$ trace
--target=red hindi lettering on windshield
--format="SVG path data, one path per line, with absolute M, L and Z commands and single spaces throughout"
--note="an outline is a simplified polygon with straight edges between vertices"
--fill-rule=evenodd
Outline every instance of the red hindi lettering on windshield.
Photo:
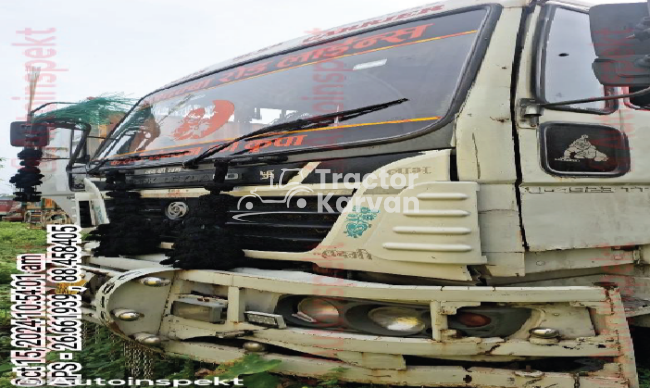
M 232 102 L 225 100 L 214 100 L 211 112 L 205 107 L 199 107 L 189 112 L 184 118 L 181 124 L 173 133 L 174 139 L 178 141 L 189 139 L 202 139 L 214 133 L 224 125 L 234 113 L 235 107 Z

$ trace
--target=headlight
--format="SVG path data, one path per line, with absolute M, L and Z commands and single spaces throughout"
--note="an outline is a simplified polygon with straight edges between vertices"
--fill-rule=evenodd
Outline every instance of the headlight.
M 345 332 L 355 332 L 373 335 L 403 337 L 412 336 L 418 336 L 425 337 L 429 336 L 426 331 L 430 323 L 428 306 L 423 306 L 388 304 L 384 305 L 368 301 L 352 299 L 339 299 L 320 297 L 295 295 L 281 298 L 274 312 L 284 318 L 288 326 L 305 327 L 322 330 L 333 330 Z
M 431 311 L 428 305 L 403 304 L 355 299 L 292 295 L 283 297 L 278 302 L 274 314 L 283 317 L 287 326 L 304 327 L 320 330 L 332 330 L 383 336 L 404 337 L 431 338 Z M 484 338 L 499 337 L 504 338 L 512 335 L 522 328 L 531 315 L 531 309 L 521 307 L 499 306 L 487 303 L 486 306 L 461 308 L 454 315 L 448 315 L 448 328 L 459 332 L 462 336 Z
M 424 330 L 426 325 L 420 314 L 415 310 L 406 308 L 394 307 L 380 307 L 370 311 L 368 315 L 373 322 L 385 329 L 403 334 L 416 334 Z
M 298 305 L 298 312 L 295 316 L 300 319 L 313 323 L 337 324 L 340 319 L 340 314 L 337 308 L 331 303 L 323 299 L 313 298 L 305 298 Z
M 463 308 L 458 310 L 457 315 L 448 315 L 448 323 L 449 329 L 457 330 L 463 335 L 467 337 L 477 337 L 481 338 L 498 337 L 504 338 L 510 336 L 518 331 L 531 316 L 531 310 L 523 308 L 496 306 L 484 305 L 486 306 Z
M 472 328 L 488 326 L 491 322 L 491 318 L 485 315 L 468 312 L 457 312 L 456 318 L 459 323 Z

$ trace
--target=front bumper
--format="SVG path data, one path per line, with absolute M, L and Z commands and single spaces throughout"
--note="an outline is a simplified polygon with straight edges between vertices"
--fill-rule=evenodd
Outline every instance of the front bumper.
M 339 377 L 340 380 L 365 384 L 378 384 L 392 386 L 457 387 L 512 388 L 618 388 L 637 386 L 628 383 L 618 367 L 614 365 L 602 376 L 582 376 L 570 373 L 559 373 L 479 367 L 466 368 L 458 366 L 409 366 L 403 370 L 377 369 L 364 368 L 336 361 L 297 356 L 292 356 L 271 353 L 264 355 L 264 359 L 275 359 L 283 361 L 273 372 L 290 375 L 315 378 L 324 377 L 337 368 L 345 368 Z M 181 343 L 173 341 L 165 345 L 164 350 L 169 355 L 186 356 L 190 354 L 193 359 L 212 363 L 228 362 L 241 357 L 246 353 L 239 348 L 195 343 Z
M 346 381 L 394 385 L 442 387 L 609 387 L 638 387 L 631 339 L 618 290 L 593 287 L 457 287 L 401 286 L 350 281 L 297 272 L 248 270 L 240 272 L 204 271 L 175 271 L 152 262 L 119 258 L 98 258 L 91 263 L 129 268 L 127 272 L 86 267 L 86 271 L 110 278 L 95 294 L 92 303 L 85 311 L 85 318 L 109 327 L 113 332 L 127 339 L 144 332 L 164 338 L 161 348 L 165 353 L 213 363 L 224 363 L 240 357 L 246 352 L 240 346 L 243 341 L 253 341 L 271 346 L 271 350 L 262 356 L 283 360 L 275 372 L 316 378 L 329 373 L 335 368 L 345 368 L 339 378 Z M 244 312 L 250 310 L 271 313 L 281 295 L 321 296 L 400 303 L 428 304 L 431 312 L 431 338 L 403 338 L 291 327 L 281 329 L 260 326 L 246 322 Z M 460 308 L 480 305 L 484 303 L 523 306 L 539 310 L 520 331 L 507 338 L 458 337 L 456 331 L 448 329 L 447 318 Z M 219 324 L 181 318 L 172 314 L 172 302 L 197 290 L 208 291 L 227 302 L 225 320 Z M 549 369 L 542 371 L 525 369 L 526 361 L 563 358 L 570 359 L 583 357 L 601 360 L 601 368 L 595 371 L 572 371 L 563 373 Z M 581 333 L 554 341 L 534 341 L 527 332 L 543 323 L 566 326 L 563 331 Z M 142 313 L 143 317 L 135 322 L 120 321 L 111 314 L 116 309 L 131 309 Z M 148 287 L 137 280 L 151 276 L 172 281 L 163 287 Z M 461 366 L 490 363 L 506 365 L 500 368 Z M 584 317 L 593 328 L 588 336 L 582 329 Z M 523 369 L 511 367 L 516 360 Z M 231 338 L 221 342 L 218 337 Z

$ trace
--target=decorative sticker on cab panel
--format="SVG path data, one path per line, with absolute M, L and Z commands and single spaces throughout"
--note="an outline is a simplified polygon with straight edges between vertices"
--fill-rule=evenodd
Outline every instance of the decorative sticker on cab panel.
M 370 222 L 374 220 L 377 216 L 379 214 L 379 210 L 372 210 L 367 207 L 355 207 L 352 213 L 347 216 L 346 221 L 346 227 L 345 234 L 350 237 L 355 238 L 361 237 L 365 231 L 371 227 Z
M 542 165 L 546 171 L 553 175 L 568 176 L 600 176 L 613 177 L 623 175 L 629 171 L 630 160 L 628 142 L 624 133 L 612 127 L 597 125 L 565 123 L 547 123 L 541 127 L 540 134 L 542 161 Z

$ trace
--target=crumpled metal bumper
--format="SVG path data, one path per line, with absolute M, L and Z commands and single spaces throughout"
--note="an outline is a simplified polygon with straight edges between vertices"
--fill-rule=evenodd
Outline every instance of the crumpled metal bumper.
M 618 290 L 595 287 L 457 287 L 403 286 L 358 282 L 288 271 L 242 270 L 238 272 L 204 271 L 177 271 L 149 262 L 143 263 L 121 258 L 133 270 L 104 272 L 110 279 L 96 292 L 91 306 L 85 310 L 85 318 L 106 326 L 122 337 L 131 339 L 138 333 L 155 334 L 164 339 L 161 347 L 164 352 L 207 362 L 222 363 L 241 357 L 245 352 L 238 343 L 253 341 L 272 347 L 263 357 L 283 360 L 275 372 L 293 375 L 316 377 L 329 373 L 335 368 L 346 368 L 339 378 L 346 381 L 394 385 L 442 387 L 548 387 L 559 388 L 638 387 L 631 339 Z M 431 308 L 432 338 L 403 338 L 291 327 L 281 329 L 260 326 L 246 321 L 244 311 L 272 312 L 279 297 L 285 295 L 324 296 L 396 303 L 427 303 Z M 541 311 L 518 334 L 505 338 L 485 338 L 463 337 L 447 327 L 447 318 L 465 306 L 476 306 L 482 303 L 532 307 Z M 227 303 L 224 322 L 218 324 L 188 319 L 172 315 L 172 302 L 198 288 L 210 289 Z M 589 322 L 593 324 L 593 335 L 540 342 L 526 334 L 546 316 L 547 322 L 560 322 L 577 318 L 556 316 L 559 308 L 588 311 Z M 560 373 L 549 370 L 510 370 L 504 362 L 511 360 L 584 357 L 603 360 L 601 369 L 591 372 Z M 135 322 L 122 322 L 110 313 L 117 308 L 137 310 L 143 317 Z M 151 276 L 170 280 L 169 284 L 159 287 L 144 286 L 139 280 Z M 495 368 L 451 366 L 452 360 L 465 364 L 494 362 Z M 219 342 L 218 337 L 236 339 L 232 342 Z M 445 359 L 444 366 L 436 365 L 436 359 Z M 413 357 L 427 362 L 412 364 Z M 88 272 L 103 270 L 87 268 Z

